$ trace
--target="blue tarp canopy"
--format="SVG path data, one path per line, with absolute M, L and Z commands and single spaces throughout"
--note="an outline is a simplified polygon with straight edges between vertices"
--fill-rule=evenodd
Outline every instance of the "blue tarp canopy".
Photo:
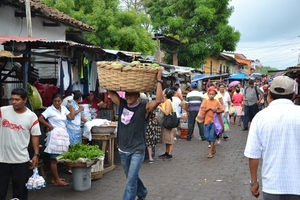
M 245 80 L 249 79 L 249 76 L 243 73 L 238 73 L 240 74 L 234 74 L 230 75 L 230 77 L 225 80 Z
M 213 75 L 207 74 L 197 74 L 199 75 L 195 75 L 192 80 L 191 82 L 194 82 L 206 79 L 217 79 L 222 77 L 225 78 L 223 77 L 227 77 L 230 75 L 228 74 Z

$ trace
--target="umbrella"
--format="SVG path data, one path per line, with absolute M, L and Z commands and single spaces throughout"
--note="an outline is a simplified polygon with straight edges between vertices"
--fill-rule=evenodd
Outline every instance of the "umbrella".
M 262 73 L 253 73 L 250 75 L 256 79 L 261 79 L 262 77 Z
M 230 85 L 228 86 L 233 87 L 239 84 L 241 82 L 237 81 L 233 81 L 228 84 Z

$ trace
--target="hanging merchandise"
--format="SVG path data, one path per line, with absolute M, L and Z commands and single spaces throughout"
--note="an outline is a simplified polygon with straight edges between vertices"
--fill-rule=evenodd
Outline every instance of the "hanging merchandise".
M 89 61 L 85 56 L 82 61 L 83 62 L 82 67 L 83 65 L 83 76 L 82 83 L 84 84 L 83 89 L 83 94 L 88 94 L 89 92 L 89 82 L 90 66 Z
M 98 77 L 97 70 L 96 62 L 92 62 L 91 65 L 90 75 L 90 79 L 89 90 L 91 91 L 95 91 L 96 93 L 96 85 Z
M 33 110 L 37 110 L 42 108 L 43 107 L 42 103 L 42 99 L 40 94 L 37 89 L 37 88 L 28 83 L 27 85 L 28 87 L 28 98 Z
M 68 90 L 70 92 L 72 91 L 73 77 L 72 69 L 70 60 L 61 57 L 58 61 L 58 72 L 57 87 L 61 88 L 60 89 L 60 94 L 64 95 L 64 91 Z
M 37 81 L 32 85 L 36 87 L 38 91 L 41 96 L 43 105 L 45 107 L 47 107 L 52 105 L 52 98 L 53 94 L 55 94 L 59 92 L 59 88 L 52 84 L 42 84 Z

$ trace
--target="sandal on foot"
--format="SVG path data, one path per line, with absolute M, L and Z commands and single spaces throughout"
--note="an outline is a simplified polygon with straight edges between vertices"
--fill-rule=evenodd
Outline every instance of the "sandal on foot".
M 154 163 L 154 160 L 149 160 L 150 165 L 151 164 Z
M 54 182 L 53 185 L 58 187 L 62 187 L 70 185 L 69 184 L 69 183 L 64 181 L 60 181 L 58 184 L 58 182 Z
M 64 182 L 67 181 L 63 178 L 59 178 L 61 182 L 62 181 Z M 51 183 L 54 184 L 55 184 L 55 180 L 51 180 Z
M 213 158 L 213 155 L 212 154 L 208 154 L 207 158 Z

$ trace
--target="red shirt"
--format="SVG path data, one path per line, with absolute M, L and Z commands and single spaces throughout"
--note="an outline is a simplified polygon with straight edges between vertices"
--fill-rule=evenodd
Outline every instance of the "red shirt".
M 235 94 L 232 96 L 232 101 L 234 106 L 241 106 L 243 99 L 243 95 L 239 93 Z

